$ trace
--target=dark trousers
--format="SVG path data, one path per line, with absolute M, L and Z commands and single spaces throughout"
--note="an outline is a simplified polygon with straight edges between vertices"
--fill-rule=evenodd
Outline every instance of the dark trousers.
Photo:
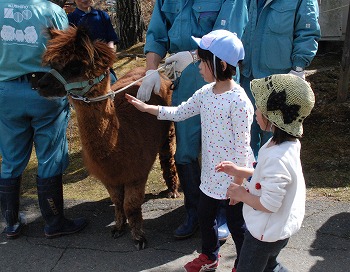
M 241 256 L 237 268 L 237 272 L 287 272 L 289 271 L 277 262 L 277 257 L 281 250 L 287 245 L 289 238 L 283 240 L 279 240 L 275 242 L 264 242 L 257 239 L 252 236 L 249 231 L 246 231 L 243 246 L 241 252 Z
M 231 234 L 233 240 L 235 244 L 237 256 L 233 267 L 237 267 L 243 244 L 246 230 L 246 227 L 245 222 L 243 216 L 243 202 L 240 202 L 234 205 L 228 205 L 229 201 L 229 200 L 226 201 L 227 205 L 227 209 L 226 212 L 227 222 L 228 228 Z
M 201 230 L 202 244 L 202 253 L 208 256 L 209 259 L 214 260 L 218 259 L 218 254 L 220 246 L 218 238 L 218 228 L 216 220 L 217 211 L 218 211 L 220 204 L 227 205 L 229 201 L 225 200 L 220 200 L 212 198 L 206 195 L 201 191 L 199 200 L 198 211 L 199 225 Z M 226 210 L 227 224 L 236 245 L 236 248 L 240 251 L 243 243 L 245 227 L 242 212 L 242 203 L 232 206 L 228 206 Z M 238 250 L 237 251 L 237 260 L 238 258 Z

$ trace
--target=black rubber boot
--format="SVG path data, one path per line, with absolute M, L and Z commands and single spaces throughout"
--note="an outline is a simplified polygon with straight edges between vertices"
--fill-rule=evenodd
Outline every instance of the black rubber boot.
M 20 185 L 21 181 L 21 177 L 16 178 L 12 178 L 6 179 L 0 178 L 0 195 L 1 211 L 4 218 L 6 222 L 6 226 L 3 232 L 5 233 L 8 239 L 13 239 L 18 238 L 21 232 L 23 226 L 19 219 Z
M 64 213 L 63 194 L 62 179 L 62 175 L 58 175 L 53 177 L 44 179 L 38 178 L 37 179 L 38 199 L 41 212 L 46 224 L 44 230 L 46 238 L 55 238 L 60 236 L 72 234 L 81 231 L 87 224 L 87 220 L 84 218 L 80 218 L 72 220 L 65 218 Z
M 186 213 L 187 213 L 184 223 L 179 226 L 174 232 L 174 237 L 178 239 L 185 239 L 191 237 L 197 230 L 199 226 L 198 223 L 197 207 L 199 200 L 200 188 L 199 190 L 200 180 L 200 176 L 201 172 L 198 160 L 197 160 L 192 163 L 183 165 L 179 164 L 176 165 L 181 186 L 184 194 L 185 202 Z

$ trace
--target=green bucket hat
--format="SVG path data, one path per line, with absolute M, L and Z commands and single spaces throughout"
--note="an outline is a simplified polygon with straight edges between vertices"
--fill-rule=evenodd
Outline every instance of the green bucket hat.
M 297 137 L 302 136 L 303 132 L 302 121 L 310 114 L 315 102 L 315 97 L 309 83 L 297 76 L 289 74 L 276 74 L 265 78 L 252 80 L 251 85 L 251 90 L 254 97 L 256 106 L 267 119 L 277 127 L 291 135 Z

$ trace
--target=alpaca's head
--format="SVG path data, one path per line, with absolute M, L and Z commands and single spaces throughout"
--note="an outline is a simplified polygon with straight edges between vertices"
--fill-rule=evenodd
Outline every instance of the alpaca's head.
M 51 38 L 48 43 L 46 52 L 44 53 L 42 61 L 43 65 L 47 65 L 56 70 L 68 83 L 84 81 L 96 78 L 104 73 L 112 66 L 116 59 L 115 52 L 104 42 L 91 40 L 86 29 L 79 27 L 70 27 L 65 30 L 50 29 L 49 32 Z M 56 78 L 52 74 L 48 73 L 39 81 L 38 88 L 40 95 L 49 97 L 52 96 L 63 96 L 67 94 L 62 83 Z

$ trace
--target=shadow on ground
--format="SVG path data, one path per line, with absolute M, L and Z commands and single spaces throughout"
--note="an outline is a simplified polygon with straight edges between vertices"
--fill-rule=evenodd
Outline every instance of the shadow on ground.
M 130 232 L 119 238 L 113 240 L 111 233 L 114 209 L 109 199 L 93 202 L 86 202 L 66 201 L 65 213 L 67 218 L 86 217 L 89 221 L 89 225 L 80 233 L 55 239 L 45 239 L 43 232 L 44 223 L 37 205 L 37 201 L 30 199 L 23 199 L 21 209 L 27 217 L 28 223 L 19 239 L 8 241 L 3 234 L 0 239 L 0 246 L 1 252 L 6 251 L 6 255 L 0 253 L 0 263 L 6 263 L 6 256 L 16 256 L 18 252 L 17 247 L 21 248 L 20 252 L 28 252 L 27 256 L 21 256 L 11 263 L 8 271 L 23 271 L 24 266 L 26 271 L 64 271 L 68 267 L 68 271 L 139 271 L 146 270 L 166 264 L 200 249 L 200 240 L 198 232 L 193 239 L 182 241 L 175 241 L 172 235 L 174 229 L 182 222 L 184 214 L 183 200 L 154 200 L 150 199 L 143 204 L 144 228 L 148 242 L 148 246 L 145 250 L 137 251 L 133 244 Z M 1 221 L 3 228 L 5 222 Z

